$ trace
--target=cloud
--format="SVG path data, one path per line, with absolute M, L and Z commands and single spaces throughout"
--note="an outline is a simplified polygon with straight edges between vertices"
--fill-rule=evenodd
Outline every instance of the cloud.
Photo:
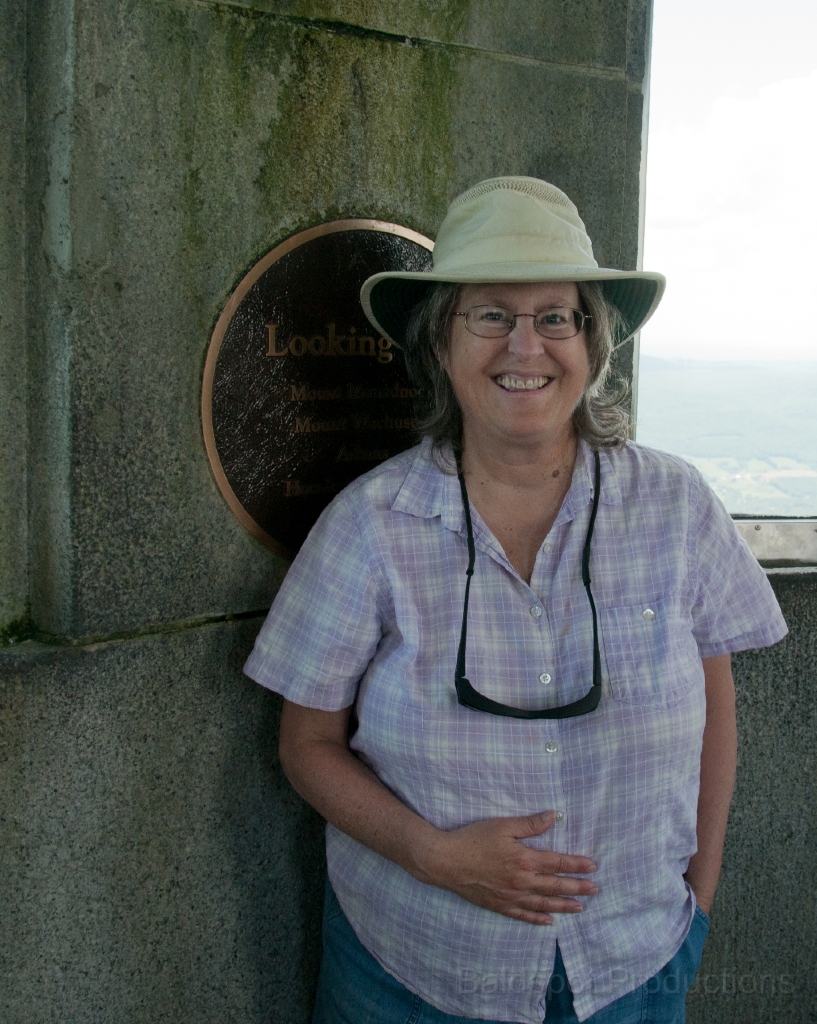
M 649 132 L 644 268 L 662 271 L 669 281 L 662 306 L 642 334 L 642 350 L 650 354 L 716 359 L 817 359 L 817 325 L 811 308 L 817 274 L 817 73 L 764 86 L 751 99 L 717 98 L 704 122 Z

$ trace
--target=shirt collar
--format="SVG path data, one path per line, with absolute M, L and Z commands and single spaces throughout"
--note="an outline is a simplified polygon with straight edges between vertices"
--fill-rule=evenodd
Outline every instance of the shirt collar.
M 402 512 L 422 518 L 433 518 L 439 516 L 446 527 L 459 532 L 464 520 L 459 484 L 456 473 L 444 473 L 434 461 L 431 438 L 425 437 L 416 451 L 414 459 L 392 505 L 392 511 Z M 440 453 L 445 461 L 450 459 L 452 467 L 455 463 L 451 446 L 446 444 Z
M 595 471 L 594 467 L 593 448 L 581 437 L 578 443 L 577 455 L 570 488 L 564 500 L 554 525 L 557 526 L 572 519 L 592 501 L 593 496 Z M 622 505 L 622 497 L 615 466 L 615 462 L 611 457 L 609 450 L 600 449 L 601 491 L 600 504 L 613 505 Z
M 392 510 L 424 518 L 441 517 L 442 525 L 460 533 L 465 526 L 459 484 L 456 474 L 442 472 L 433 459 L 431 438 L 425 437 L 416 451 L 415 457 L 392 505 Z M 554 525 L 570 521 L 592 501 L 594 473 L 593 450 L 587 442 L 579 438 L 577 456 L 570 488 L 564 500 Z M 601 465 L 601 504 L 621 505 L 622 499 L 614 461 L 607 450 L 601 449 L 600 453 Z M 453 460 L 451 447 L 447 444 L 442 450 L 443 457 Z

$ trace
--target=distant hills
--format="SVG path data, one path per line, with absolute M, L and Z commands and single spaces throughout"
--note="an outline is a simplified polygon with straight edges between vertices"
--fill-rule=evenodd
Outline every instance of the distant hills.
M 640 357 L 636 441 L 683 457 L 698 467 L 731 513 L 788 516 L 817 516 L 817 360 L 796 362 L 679 360 L 644 356 Z

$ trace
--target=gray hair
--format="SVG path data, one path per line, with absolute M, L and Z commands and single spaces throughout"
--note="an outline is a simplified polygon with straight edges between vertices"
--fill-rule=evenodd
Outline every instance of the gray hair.
M 462 413 L 440 358 L 446 355 L 450 341 L 450 324 L 462 285 L 444 283 L 432 285 L 412 312 L 406 331 L 404 352 L 410 375 L 421 391 L 423 405 L 418 430 L 421 436 L 431 436 L 438 460 L 445 442 L 450 442 L 456 453 L 462 448 Z M 604 296 L 600 282 L 577 282 L 582 308 L 590 318 L 585 329 L 589 362 L 589 372 L 586 388 L 573 413 L 573 422 L 578 435 L 595 448 L 611 448 L 621 446 L 630 435 L 630 420 L 624 405 L 627 395 L 627 384 L 619 378 L 611 381 L 610 362 L 617 338 L 624 332 L 620 313 Z

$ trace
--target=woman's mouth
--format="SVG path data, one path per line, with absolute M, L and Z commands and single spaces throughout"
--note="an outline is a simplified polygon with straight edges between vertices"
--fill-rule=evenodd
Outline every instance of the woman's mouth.
M 525 377 L 509 374 L 500 374 L 494 378 L 495 382 L 504 389 L 509 390 L 524 390 L 528 391 L 542 389 L 552 378 L 545 376 Z

